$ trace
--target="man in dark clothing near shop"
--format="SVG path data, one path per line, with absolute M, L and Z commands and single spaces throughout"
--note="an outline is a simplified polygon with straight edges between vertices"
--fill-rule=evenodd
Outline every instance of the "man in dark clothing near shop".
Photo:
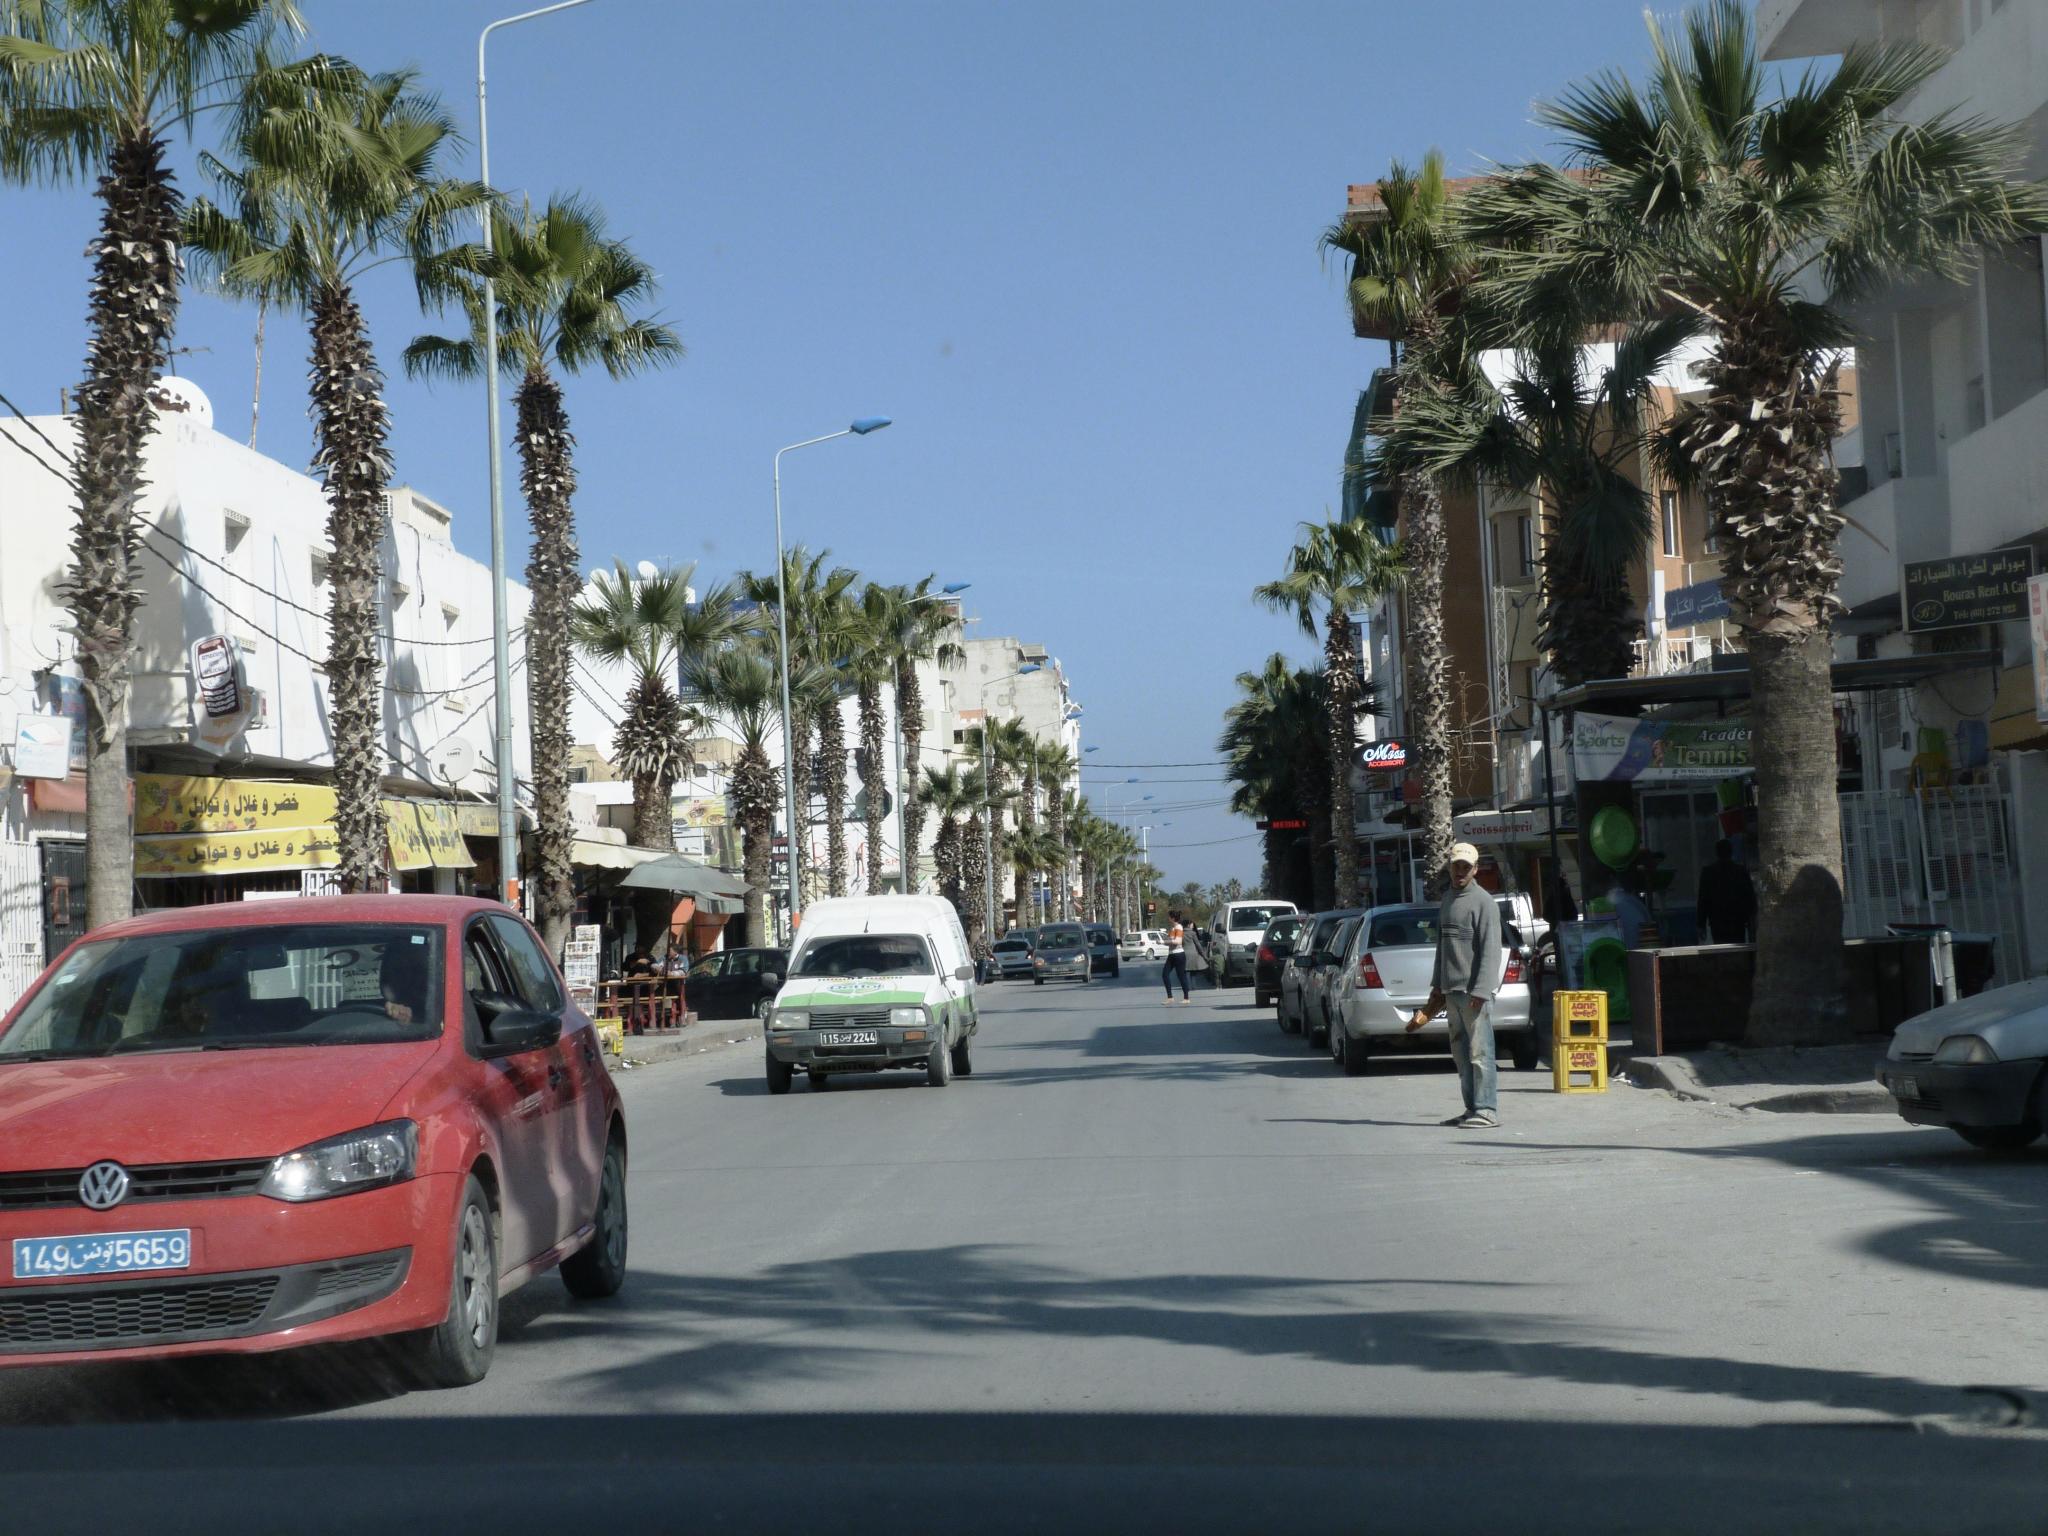
M 1757 904 L 1753 882 L 1747 869 L 1734 861 L 1732 843 L 1728 838 L 1717 841 L 1715 860 L 1701 874 L 1698 891 L 1697 910 L 1700 923 L 1714 943 L 1743 943 L 1752 941 Z
M 1449 886 L 1439 909 L 1437 950 L 1430 999 L 1409 1021 L 1408 1029 L 1418 1030 L 1439 1012 L 1448 1012 L 1449 1046 L 1458 1071 L 1464 1113 L 1443 1123 L 1462 1129 L 1497 1128 L 1497 1078 L 1492 1021 L 1487 1009 L 1499 989 L 1506 965 L 1498 903 L 1475 879 L 1479 855 L 1471 843 L 1457 843 L 1450 849 Z

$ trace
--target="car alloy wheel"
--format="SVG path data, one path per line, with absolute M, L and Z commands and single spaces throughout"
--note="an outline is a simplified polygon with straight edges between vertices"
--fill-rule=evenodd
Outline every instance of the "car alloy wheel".
M 464 1387 L 482 1380 L 489 1369 L 496 1342 L 498 1317 L 495 1233 L 490 1205 L 479 1182 L 473 1175 L 466 1180 L 454 1236 L 448 1314 L 438 1326 L 407 1338 L 405 1350 L 408 1373 L 423 1386 L 434 1388 Z
M 456 1301 L 462 1320 L 462 1329 L 471 1347 L 481 1351 L 495 1337 L 496 1286 L 492 1268 L 492 1248 L 486 1216 L 479 1207 L 472 1205 L 465 1209 L 457 1264 Z
M 594 1232 L 591 1242 L 561 1264 L 563 1282 L 572 1295 L 582 1299 L 599 1299 L 616 1294 L 625 1280 L 628 1239 L 628 1226 L 624 1147 L 615 1137 L 608 1142 L 601 1174 L 598 1204 L 593 1219 Z

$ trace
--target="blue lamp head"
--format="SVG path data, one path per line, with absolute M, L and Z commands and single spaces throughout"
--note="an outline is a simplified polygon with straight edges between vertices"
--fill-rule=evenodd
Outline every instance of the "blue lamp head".
M 850 424 L 850 431 L 856 435 L 866 435 L 892 425 L 891 419 L 883 417 L 869 417 L 856 420 Z
M 1028 663 L 1017 669 L 1017 676 L 1028 675 L 1042 670 L 1041 665 L 1036 663 Z
M 1140 798 L 1144 801 L 1150 801 L 1155 799 L 1155 795 L 1148 794 Z
M 970 588 L 973 583 L 967 582 L 956 582 L 942 585 L 941 591 L 946 595 L 955 595 Z
M 1142 781 L 1139 776 L 1134 775 L 1126 778 L 1124 782 L 1128 784 L 1134 784 Z

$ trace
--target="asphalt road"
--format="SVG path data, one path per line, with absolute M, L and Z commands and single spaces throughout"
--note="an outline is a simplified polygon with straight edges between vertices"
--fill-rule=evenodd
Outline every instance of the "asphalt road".
M 417 1416 L 876 1412 L 1329 1414 L 1692 1426 L 1916 1419 L 1953 1427 L 2025 1416 L 2014 1401 L 2048 1403 L 2048 1225 L 2042 1201 L 2048 1154 L 1992 1161 L 1948 1135 L 1869 1116 L 1781 1115 L 1719 1109 L 1617 1084 L 1605 1097 L 1559 1098 L 1540 1075 L 1504 1071 L 1500 1130 L 1462 1133 L 1437 1124 L 1459 1107 L 1448 1061 L 1400 1062 L 1349 1080 L 1251 1006 L 1249 990 L 1197 991 L 1193 1006 L 1161 1006 L 1154 965 L 1085 987 L 990 986 L 972 1076 L 940 1091 L 905 1073 L 769 1097 L 758 1044 L 744 1043 L 630 1074 L 632 1279 L 614 1303 L 575 1305 L 551 1278 L 510 1297 L 493 1374 L 470 1391 L 404 1394 L 358 1353 L 183 1368 L 0 1371 L 0 1424 L 280 1415 Z

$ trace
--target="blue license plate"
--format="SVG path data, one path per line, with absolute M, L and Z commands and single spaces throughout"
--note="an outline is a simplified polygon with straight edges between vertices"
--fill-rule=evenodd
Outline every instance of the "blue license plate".
M 162 1230 L 14 1239 L 12 1246 L 12 1267 L 15 1280 L 181 1269 L 189 1267 L 192 1257 L 191 1229 Z

